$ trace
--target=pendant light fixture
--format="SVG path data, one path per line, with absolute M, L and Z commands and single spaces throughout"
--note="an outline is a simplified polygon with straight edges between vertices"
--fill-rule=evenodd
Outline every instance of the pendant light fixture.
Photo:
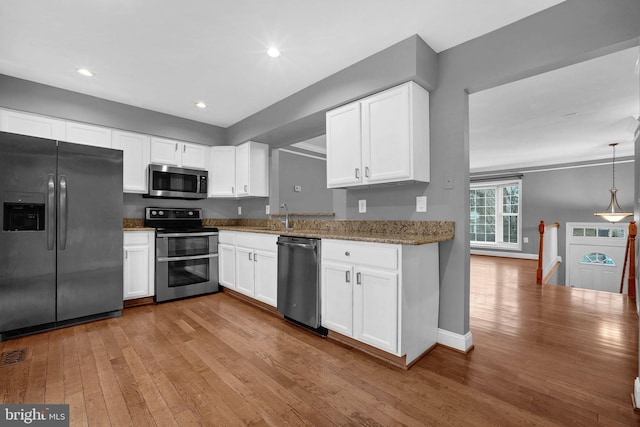
M 618 204 L 616 195 L 617 189 L 615 186 L 615 149 L 618 143 L 613 143 L 609 144 L 613 149 L 613 160 L 612 162 L 613 178 L 612 188 L 610 189 L 611 197 L 609 205 L 604 212 L 598 212 L 593 214 L 598 216 L 612 223 L 616 223 L 625 218 L 634 214 L 630 212 L 623 212 L 622 208 Z

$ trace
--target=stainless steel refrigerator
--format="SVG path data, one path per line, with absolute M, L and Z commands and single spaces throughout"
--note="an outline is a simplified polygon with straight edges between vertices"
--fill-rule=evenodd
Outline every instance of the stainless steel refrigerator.
M 16 336 L 95 319 L 120 316 L 123 308 L 122 151 L 0 132 L 0 195 L 2 204 L 0 215 L 0 341 Z

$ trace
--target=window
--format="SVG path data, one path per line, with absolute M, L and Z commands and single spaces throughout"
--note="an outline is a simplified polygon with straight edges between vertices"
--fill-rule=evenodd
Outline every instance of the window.
M 612 258 L 605 254 L 596 252 L 592 252 L 583 256 L 580 261 L 581 264 L 591 264 L 602 265 L 615 266 L 616 264 Z
M 470 233 L 471 247 L 486 247 L 521 250 L 521 221 L 520 217 L 521 207 L 521 180 L 515 181 L 487 183 L 473 183 L 470 188 Z

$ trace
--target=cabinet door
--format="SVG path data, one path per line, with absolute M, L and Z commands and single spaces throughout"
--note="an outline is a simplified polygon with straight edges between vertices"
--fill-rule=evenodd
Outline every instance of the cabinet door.
M 111 129 L 79 123 L 67 122 L 66 125 L 66 134 L 65 141 L 85 145 L 107 148 L 111 148 L 112 144 L 112 131 Z
M 209 147 L 201 144 L 182 143 L 181 151 L 182 149 L 181 158 L 181 166 L 186 168 L 190 168 L 206 170 L 207 166 L 208 151 Z
M 180 148 L 180 142 L 166 139 L 151 137 L 151 163 L 180 166 L 180 157 L 181 153 Z
M 356 268 L 355 272 L 354 299 L 354 338 L 388 352 L 397 353 L 398 347 L 398 274 L 379 270 L 364 268 Z
M 232 289 L 236 289 L 235 271 L 236 267 L 235 258 L 235 246 L 232 245 L 220 244 L 218 248 L 219 252 L 218 265 L 219 263 L 219 282 L 224 286 Z
M 150 289 L 151 283 L 149 275 L 149 263 L 150 255 L 148 246 L 130 246 L 124 248 L 124 285 L 123 296 L 125 300 L 128 299 L 145 297 L 151 295 Z
M 362 166 L 362 160 L 360 102 L 355 102 L 326 113 L 327 174 L 327 187 L 330 188 L 361 184 L 363 175 Z
M 245 143 L 236 147 L 236 163 L 235 161 L 236 169 L 236 196 L 246 196 L 250 194 L 249 181 L 249 145 Z
M 65 140 L 65 121 L 9 110 L 0 110 L 0 130 L 8 132 L 37 137 L 59 140 Z
M 266 144 L 250 141 L 246 143 L 250 152 L 248 154 L 249 158 L 248 179 L 249 185 L 248 190 L 249 196 L 260 197 L 269 197 L 269 169 L 269 146 Z
M 274 307 L 277 307 L 277 252 L 263 251 L 256 250 L 254 254 L 255 266 L 255 298 Z
M 253 298 L 255 294 L 254 285 L 254 271 L 255 267 L 254 258 L 254 253 L 253 249 L 241 247 L 236 247 L 236 290 Z
M 133 193 L 148 193 L 147 183 L 148 177 L 147 168 L 150 161 L 150 141 L 149 137 L 145 135 L 118 131 L 113 131 L 112 136 L 112 148 L 123 150 L 123 186 L 124 192 Z
M 408 85 L 403 85 L 366 98 L 361 101 L 362 107 L 362 128 L 364 180 L 371 183 L 395 181 L 412 178 L 412 142 L 411 137 L 410 90 Z
M 347 336 L 353 336 L 353 293 L 352 286 L 354 269 L 351 265 L 327 262 L 322 261 L 321 292 L 322 297 L 321 312 L 322 317 L 321 321 L 322 325 L 329 329 Z
M 231 197 L 235 196 L 235 192 L 236 168 L 235 163 L 236 147 L 230 146 L 216 146 L 211 147 L 209 161 L 209 179 L 208 188 L 209 190 L 208 197 Z

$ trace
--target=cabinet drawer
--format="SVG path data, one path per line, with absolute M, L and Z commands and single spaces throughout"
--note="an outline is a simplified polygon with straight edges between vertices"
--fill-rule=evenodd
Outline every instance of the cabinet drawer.
M 152 232 L 142 231 L 128 231 L 124 233 L 124 242 L 123 240 L 124 245 L 145 245 L 149 244 L 149 240 Z
M 219 233 L 218 239 L 219 243 L 224 244 L 236 245 L 236 236 L 238 233 L 230 231 L 224 231 L 220 230 Z
M 277 243 L 277 235 L 255 233 L 245 232 L 239 232 L 236 236 L 236 245 L 256 250 L 260 250 L 276 252 L 277 248 L 276 241 Z
M 348 241 L 338 240 L 328 240 L 322 239 L 322 259 L 330 260 L 360 265 L 369 266 L 389 270 L 398 270 L 399 245 L 369 243 L 365 242 Z

